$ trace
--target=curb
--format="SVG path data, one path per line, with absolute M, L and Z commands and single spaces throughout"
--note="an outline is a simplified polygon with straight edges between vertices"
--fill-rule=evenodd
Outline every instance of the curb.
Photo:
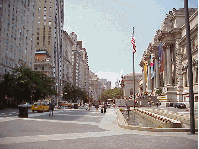
M 128 125 L 128 124 L 125 119 L 120 110 L 119 109 L 116 111 L 118 123 L 118 126 L 125 129 L 134 130 L 144 131 L 157 132 L 190 132 L 190 128 L 161 128 L 147 127 L 143 127 Z M 196 127 L 195 132 L 198 132 L 198 128 L 197 129 Z

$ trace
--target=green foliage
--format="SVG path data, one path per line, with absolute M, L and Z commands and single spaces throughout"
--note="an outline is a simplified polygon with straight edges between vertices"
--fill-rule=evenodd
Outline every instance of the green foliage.
M 54 88 L 52 87 L 56 84 L 55 83 L 53 79 L 43 74 L 32 71 L 28 68 L 24 67 L 20 67 L 20 68 L 14 70 L 13 73 L 14 74 L 8 74 L 10 73 L 4 75 L 4 79 L 0 84 L 0 91 L 5 95 L 1 95 L 1 97 L 8 95 L 8 97 L 13 97 L 19 101 L 25 100 L 30 102 L 31 94 L 35 101 L 41 98 L 45 98 L 48 96 L 52 95 L 56 95 L 56 91 L 52 89 Z
M 157 89 L 156 92 L 157 95 L 161 95 L 162 93 L 162 89 L 160 88 L 161 89 Z
M 113 88 L 115 89 L 111 89 L 104 91 L 101 95 L 101 100 L 103 101 L 107 101 L 107 99 L 117 99 L 121 98 L 122 94 L 122 93 L 121 89 L 117 88 Z
M 64 87 L 63 92 L 63 96 L 64 100 L 68 101 L 77 102 L 78 99 L 83 100 L 83 102 L 88 102 L 88 96 L 86 92 L 81 90 L 81 89 L 77 87 L 76 88 L 73 86 L 71 86 L 68 84 Z

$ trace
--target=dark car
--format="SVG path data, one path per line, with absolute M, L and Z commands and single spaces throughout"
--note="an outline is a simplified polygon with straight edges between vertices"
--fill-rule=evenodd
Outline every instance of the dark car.
M 183 103 L 178 103 L 173 107 L 178 108 L 186 108 L 186 105 Z

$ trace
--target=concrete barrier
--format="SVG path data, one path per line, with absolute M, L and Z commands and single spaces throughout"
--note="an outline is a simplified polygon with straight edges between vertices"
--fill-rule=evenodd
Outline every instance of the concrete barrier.
M 144 118 L 153 123 L 158 127 L 167 128 L 181 128 L 182 126 L 180 121 L 172 119 L 168 117 L 155 113 L 145 110 L 135 109 L 136 114 L 140 115 L 143 119 Z
M 190 125 L 190 116 L 185 114 L 186 115 L 177 113 L 170 111 L 166 110 L 152 109 L 151 112 L 152 112 L 163 115 L 164 116 L 166 116 L 176 120 L 180 121 L 185 124 Z M 198 117 L 195 117 L 195 125 L 197 129 L 198 127 Z
M 120 110 L 117 110 L 116 113 L 117 114 L 118 126 L 125 129 L 135 130 L 144 131 L 159 132 L 190 132 L 190 129 L 188 128 L 162 128 L 146 127 L 141 127 L 128 125 L 128 124 L 125 119 Z M 195 129 L 196 133 L 198 130 L 199 129 Z M 156 116 L 155 114 L 154 116 Z

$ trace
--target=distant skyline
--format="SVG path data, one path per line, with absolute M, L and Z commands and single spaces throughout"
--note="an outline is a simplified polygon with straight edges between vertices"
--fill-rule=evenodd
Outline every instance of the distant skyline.
M 178 9 L 184 7 L 184 0 L 151 0 L 139 1 L 117 0 L 109 0 L 103 1 L 99 0 L 95 1 L 89 0 L 85 1 L 81 0 L 65 0 L 64 8 L 64 28 L 68 33 L 75 32 L 77 35 L 79 41 L 82 41 L 83 45 L 83 48 L 86 48 L 88 55 L 89 68 L 101 79 L 107 79 L 107 81 L 111 81 L 111 86 L 114 87 L 117 80 L 121 80 L 121 76 L 127 74 L 132 73 L 133 69 L 132 54 L 132 47 L 131 43 L 132 27 L 135 26 L 135 35 L 137 50 L 135 54 L 135 72 L 141 72 L 141 68 L 139 64 L 144 51 L 152 40 L 154 36 L 156 31 L 161 28 L 161 24 L 166 16 L 173 8 Z M 189 8 L 196 8 L 198 5 L 198 1 L 194 0 L 189 0 Z

